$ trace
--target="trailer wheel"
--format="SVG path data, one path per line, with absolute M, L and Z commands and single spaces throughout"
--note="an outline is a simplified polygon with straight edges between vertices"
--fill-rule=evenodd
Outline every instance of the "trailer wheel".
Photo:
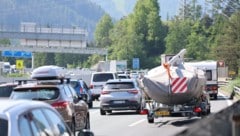
M 216 101 L 218 97 L 217 98 L 217 94 L 216 95 L 215 93 L 214 98 Z
M 154 123 L 154 118 L 153 114 L 148 114 L 147 119 L 148 119 L 148 123 Z
M 148 118 L 148 123 L 154 123 L 154 118 Z

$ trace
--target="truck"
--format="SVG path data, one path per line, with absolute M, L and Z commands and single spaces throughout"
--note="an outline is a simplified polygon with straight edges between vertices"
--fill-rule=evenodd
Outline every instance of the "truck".
M 149 123 L 153 123 L 155 118 L 174 115 L 175 114 L 180 114 L 184 116 L 188 116 L 190 117 L 195 116 L 199 116 L 201 117 L 207 115 L 211 112 L 210 107 L 210 103 L 209 96 L 205 90 L 206 80 L 205 73 L 202 69 L 198 69 L 195 67 L 184 64 L 184 55 L 187 49 L 182 49 L 180 52 L 167 60 L 161 60 L 166 61 L 159 66 L 152 69 L 144 76 L 138 81 L 145 94 L 146 99 L 149 106 L 147 114 L 147 118 Z
M 11 67 L 10 62 L 0 62 L 1 72 L 4 74 L 10 73 L 11 69 Z
M 205 89 L 208 94 L 209 94 L 211 98 L 213 97 L 216 101 L 218 94 L 218 70 L 217 61 L 212 60 L 208 60 L 206 61 L 189 62 L 184 63 L 187 65 L 195 67 L 198 69 L 202 69 L 205 73 L 206 79 L 207 80 L 206 83 Z

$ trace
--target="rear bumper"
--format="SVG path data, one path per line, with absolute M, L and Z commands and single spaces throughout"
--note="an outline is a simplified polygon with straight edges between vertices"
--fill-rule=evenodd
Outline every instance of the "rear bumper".
M 103 110 L 138 110 L 140 108 L 141 104 L 136 101 L 129 101 L 125 100 L 124 103 L 116 103 L 113 101 L 112 101 L 105 103 L 101 103 L 100 108 Z

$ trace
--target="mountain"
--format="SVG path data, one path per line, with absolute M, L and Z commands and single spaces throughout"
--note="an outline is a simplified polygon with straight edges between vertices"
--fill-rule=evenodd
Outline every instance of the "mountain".
M 137 1 L 138 0 L 91 0 L 92 2 L 97 4 L 101 6 L 109 15 L 118 20 L 119 19 L 124 16 L 126 16 L 132 12 Z M 177 14 L 177 12 L 179 8 L 180 4 L 179 0 L 158 0 L 160 8 L 160 14 L 163 20 L 166 20 L 167 18 L 167 16 L 172 17 Z
M 12 28 L 19 27 L 21 22 L 35 22 L 39 25 L 45 26 L 62 27 L 81 27 L 87 29 L 89 32 L 89 39 L 93 39 L 93 33 L 95 30 L 96 25 L 99 20 L 105 12 L 100 6 L 93 3 L 89 0 L 0 0 L 0 26 L 7 26 Z
M 132 13 L 137 0 L 90 0 L 94 3 L 99 5 L 112 17 L 118 20 L 122 18 L 123 16 L 127 16 L 128 14 Z M 180 7 L 183 3 L 183 0 L 158 0 L 159 5 L 160 9 L 160 15 L 162 20 L 167 20 L 168 17 L 171 18 L 175 16 L 178 12 Z M 205 3 L 203 2 L 206 0 L 197 0 L 197 3 L 203 6 L 204 6 Z

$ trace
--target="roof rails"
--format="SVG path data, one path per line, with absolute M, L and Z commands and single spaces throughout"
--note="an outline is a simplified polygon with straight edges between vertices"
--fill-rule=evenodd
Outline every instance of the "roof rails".
M 18 82 L 18 85 L 27 84 L 28 81 L 35 81 L 37 80 L 29 79 L 24 79 L 20 80 L 14 80 Z

